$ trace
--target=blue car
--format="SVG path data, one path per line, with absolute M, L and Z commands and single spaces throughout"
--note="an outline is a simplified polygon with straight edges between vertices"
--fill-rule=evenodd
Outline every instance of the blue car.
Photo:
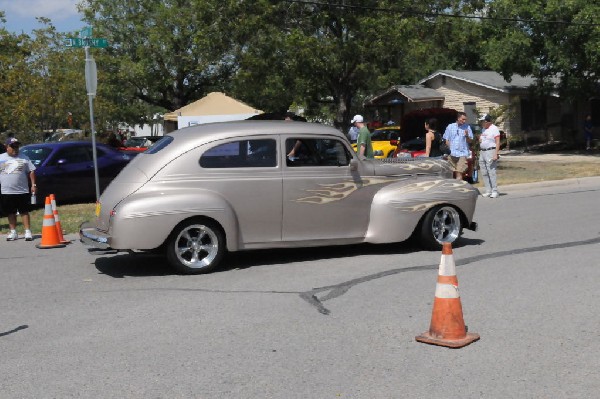
M 51 142 L 26 145 L 20 148 L 20 152 L 30 158 L 36 168 L 36 176 L 38 204 L 42 206 L 46 196 L 54 194 L 58 203 L 62 204 L 67 203 L 92 202 L 96 200 L 94 167 L 93 160 L 93 151 L 91 141 L 68 141 L 66 142 Z M 136 154 L 125 153 L 103 144 L 96 142 L 100 192 L 102 192 Z

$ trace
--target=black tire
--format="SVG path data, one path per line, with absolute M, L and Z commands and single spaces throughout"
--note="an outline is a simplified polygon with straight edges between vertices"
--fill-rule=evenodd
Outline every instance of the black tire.
M 220 227 L 215 223 L 209 220 L 201 219 L 193 219 L 180 223 L 173 231 L 167 240 L 166 253 L 169 263 L 178 271 L 185 274 L 199 274 L 211 272 L 218 266 L 226 251 L 224 236 Z
M 439 250 L 442 248 L 442 243 L 447 242 L 451 243 L 457 240 L 462 233 L 462 223 L 460 215 L 457 209 L 451 206 L 445 205 L 440 205 L 431 209 L 424 217 L 420 226 L 419 242 L 424 249 Z

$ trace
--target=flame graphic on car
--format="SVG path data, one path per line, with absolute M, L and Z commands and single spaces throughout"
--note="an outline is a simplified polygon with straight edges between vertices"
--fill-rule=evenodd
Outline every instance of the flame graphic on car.
M 318 204 L 325 204 L 345 199 L 360 188 L 380 184 L 387 184 L 399 181 L 388 179 L 375 178 L 371 179 L 365 179 L 358 183 L 353 181 L 331 184 L 318 184 L 321 188 L 305 190 L 313 195 L 297 199 L 295 202 Z M 436 189 L 436 193 L 462 192 L 466 193 L 470 192 L 466 182 L 457 180 L 450 182 L 446 180 L 432 180 L 430 181 L 410 183 L 403 187 L 398 188 L 398 194 L 422 193 Z M 409 208 L 415 211 L 424 207 L 430 207 L 440 202 L 438 201 L 430 203 L 422 203 Z
M 296 199 L 295 202 L 300 202 L 318 204 L 322 204 L 329 203 L 341 200 L 347 197 L 360 188 L 363 187 L 379 184 L 388 184 L 393 181 L 389 179 L 364 179 L 357 183 L 350 180 L 346 182 L 330 184 L 319 184 L 320 189 L 310 189 L 305 191 L 315 194 L 313 196 Z

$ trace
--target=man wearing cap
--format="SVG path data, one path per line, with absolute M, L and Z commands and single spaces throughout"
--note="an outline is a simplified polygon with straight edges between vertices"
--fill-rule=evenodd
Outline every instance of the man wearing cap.
M 363 158 L 374 159 L 372 144 L 371 143 L 371 134 L 369 130 L 365 125 L 363 116 L 359 115 L 355 115 L 351 121 L 358 129 L 357 146 L 357 153 L 360 159 L 365 159 Z
M 499 156 L 498 154 L 500 147 L 500 132 L 497 126 L 492 123 L 491 115 L 487 114 L 479 118 L 482 124 L 483 130 L 479 138 L 480 144 L 480 149 L 479 164 L 486 190 L 482 195 L 485 197 L 494 198 L 498 197 L 498 192 L 496 178 L 497 161 Z
M 3 210 L 7 215 L 10 231 L 7 237 L 7 241 L 13 241 L 19 238 L 16 231 L 17 217 L 17 212 L 21 214 L 22 220 L 25 230 L 25 240 L 30 242 L 33 238 L 30 228 L 30 221 L 29 212 L 31 208 L 31 204 L 30 195 L 36 193 L 37 189 L 34 170 L 36 169 L 28 157 L 19 154 L 20 144 L 21 144 L 17 138 L 13 137 L 7 141 L 7 152 L 0 155 L 0 178 L 1 192 L 0 199 Z M 31 190 L 29 187 L 29 180 L 31 183 Z

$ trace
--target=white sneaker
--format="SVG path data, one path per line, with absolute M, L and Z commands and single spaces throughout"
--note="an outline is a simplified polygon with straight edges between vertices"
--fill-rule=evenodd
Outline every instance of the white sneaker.
M 489 197 L 493 194 L 489 192 L 484 192 L 486 193 L 480 194 L 484 197 Z
M 16 231 L 12 231 L 7 235 L 6 240 L 9 241 L 13 241 L 18 239 L 18 235 Z
M 30 230 L 25 230 L 25 241 L 32 241 L 33 239 L 32 234 Z
M 497 192 L 492 192 L 490 196 L 490 198 L 497 198 L 499 195 L 499 193 Z

